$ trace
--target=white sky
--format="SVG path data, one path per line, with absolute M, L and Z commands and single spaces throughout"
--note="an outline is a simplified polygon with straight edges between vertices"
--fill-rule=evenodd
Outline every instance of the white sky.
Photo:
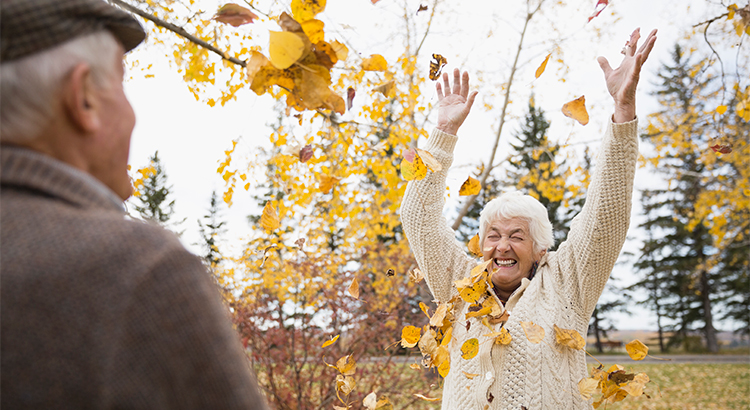
M 138 72 L 129 73 L 134 77 L 126 82 L 126 91 L 138 117 L 131 145 L 130 162 L 135 170 L 147 164 L 149 156 L 158 150 L 176 198 L 176 219 L 188 218 L 182 226 L 184 244 L 196 252 L 200 252 L 197 220 L 206 214 L 212 189 L 222 194 L 225 182 L 215 171 L 234 138 L 243 138 L 237 150 L 251 155 L 255 147 L 268 144 L 269 128 L 265 126 L 276 116 L 271 110 L 274 101 L 267 95 L 259 97 L 247 89 L 240 92 L 237 100 L 213 108 L 196 100 L 164 55 L 164 51 L 157 48 L 141 48 L 130 57 L 153 65 L 154 78 L 145 78 Z M 659 28 L 658 40 L 641 79 L 637 107 L 642 126 L 655 104 L 648 94 L 656 71 L 662 62 L 666 62 L 675 43 L 691 25 L 704 20 L 703 9 L 706 0 L 667 1 L 661 0 L 613 0 L 608 8 L 587 26 L 584 21 L 596 2 L 591 0 L 583 14 L 559 24 L 572 36 L 564 58 L 571 70 L 565 83 L 560 82 L 555 71 L 559 68 L 551 61 L 544 75 L 532 84 L 533 72 L 538 64 L 533 61 L 513 86 L 519 93 L 514 115 L 523 115 L 531 88 L 552 125 L 550 138 L 579 142 L 599 139 L 612 106 L 604 85 L 604 81 L 595 57 L 604 54 L 615 67 L 621 58 L 620 50 L 634 28 L 640 26 L 644 37 L 653 28 Z M 427 67 L 431 50 L 437 50 L 448 58 L 448 71 L 457 66 L 453 62 L 467 62 L 463 67 L 476 77 L 472 63 L 485 69 L 503 63 L 482 56 L 491 55 L 494 44 L 486 40 L 486 29 L 507 29 L 502 10 L 512 0 L 494 1 L 466 0 L 452 3 L 455 8 L 436 25 L 420 56 L 420 63 Z M 329 0 L 324 16 L 329 39 L 334 29 L 338 29 L 357 45 L 362 54 L 381 53 L 389 60 L 396 49 L 385 35 L 384 28 L 400 15 L 394 0 L 381 0 L 375 7 L 367 0 Z M 464 144 L 457 149 L 453 172 L 449 175 L 449 184 L 455 193 L 470 169 L 459 165 L 475 165 L 482 160 L 495 133 L 494 120 L 499 114 L 499 101 L 493 112 L 484 112 L 478 103 L 459 133 Z M 223 249 L 237 253 L 249 231 L 245 216 L 259 213 L 259 208 L 242 189 L 236 189 L 232 208 L 223 212 L 231 230 L 224 239 Z M 581 95 L 586 95 L 591 121 L 585 128 L 560 114 L 559 106 Z M 622 315 L 617 326 L 622 329 L 656 328 L 651 313 L 632 306 L 633 317 Z M 611 41 L 598 47 L 589 43 L 587 31 L 601 28 Z M 617 266 L 614 274 L 623 285 L 632 282 L 629 270 Z M 500 147 L 507 152 L 509 135 L 517 128 L 517 122 L 510 122 L 504 132 Z M 643 188 L 650 178 L 645 170 L 638 170 L 635 189 Z M 630 234 L 637 236 L 636 227 L 640 221 L 636 196 Z M 625 249 L 637 253 L 639 243 L 635 240 L 627 242 Z M 481 98 L 487 98 L 491 90 L 479 88 Z M 510 32 L 508 43 L 513 45 L 516 40 Z M 613 9 L 620 18 L 615 21 L 610 14 Z M 432 89 L 424 91 L 436 102 Z M 540 63 L 546 54 L 541 50 L 538 59 Z M 413 1 L 415 12 L 420 1 Z

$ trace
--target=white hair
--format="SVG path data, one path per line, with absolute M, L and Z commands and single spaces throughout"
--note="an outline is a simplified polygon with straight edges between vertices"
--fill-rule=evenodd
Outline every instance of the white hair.
M 503 194 L 487 203 L 480 214 L 479 232 L 480 242 L 483 246 L 487 231 L 492 222 L 501 219 L 520 218 L 528 222 L 530 236 L 533 243 L 535 253 L 548 249 L 554 245 L 553 228 L 548 216 L 547 209 L 536 199 L 528 195 L 524 195 L 518 191 L 512 191 Z
M 78 37 L 53 48 L 19 59 L 0 64 L 0 141 L 20 143 L 29 141 L 39 136 L 54 117 L 56 108 L 59 103 L 59 95 L 64 81 L 74 67 L 81 63 L 87 63 L 91 68 L 92 79 L 96 87 L 106 89 L 116 75 L 114 63 L 119 43 L 110 32 L 103 30 L 94 33 Z

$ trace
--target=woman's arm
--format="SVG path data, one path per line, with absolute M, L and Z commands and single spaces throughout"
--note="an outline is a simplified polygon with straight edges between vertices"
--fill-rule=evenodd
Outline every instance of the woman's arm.
M 444 88 L 438 80 L 436 87 L 438 98 L 438 124 L 423 149 L 431 153 L 442 165 L 442 171 L 429 174 L 420 181 L 411 181 L 407 186 L 401 206 L 401 221 L 412 251 L 435 299 L 439 301 L 448 301 L 451 296 L 454 281 L 462 277 L 475 262 L 465 252 L 462 245 L 455 239 L 455 234 L 442 214 L 447 173 L 453 159 L 453 150 L 458 139 L 455 135 L 468 114 L 476 95 L 476 91 L 469 94 L 469 76 L 465 71 L 461 77 L 458 68 L 454 72 L 454 84 L 451 89 L 447 73 L 443 74 Z

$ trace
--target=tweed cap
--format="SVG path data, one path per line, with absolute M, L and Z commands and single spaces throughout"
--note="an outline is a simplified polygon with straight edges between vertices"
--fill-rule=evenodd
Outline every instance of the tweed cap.
M 126 52 L 132 49 L 145 39 L 145 31 L 136 19 L 128 13 L 100 0 L 0 0 L 0 62 L 12 61 L 53 47 L 80 36 L 107 29 L 121 42 Z

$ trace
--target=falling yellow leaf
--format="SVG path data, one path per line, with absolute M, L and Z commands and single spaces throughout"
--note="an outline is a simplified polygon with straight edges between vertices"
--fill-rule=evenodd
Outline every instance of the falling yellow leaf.
M 585 343 L 586 343 L 581 334 L 574 330 L 570 329 L 563 329 L 558 327 L 557 325 L 553 325 L 555 336 L 557 343 L 571 348 L 575 350 L 581 350 L 585 347 Z
M 306 48 L 305 43 L 299 35 L 292 32 L 282 31 L 283 32 L 274 31 L 270 31 L 269 36 L 269 55 L 272 65 L 276 68 L 282 70 L 289 67 L 300 59 L 304 53 Z
M 545 331 L 541 326 L 537 325 L 530 321 L 528 322 L 521 321 L 519 322 L 523 329 L 525 333 L 528 340 L 533 343 L 536 344 L 540 343 L 543 339 L 545 335 Z
M 278 229 L 280 225 L 280 221 L 275 208 L 271 202 L 272 201 L 268 201 L 265 206 L 261 217 L 260 222 L 261 226 L 269 233 Z
M 480 374 L 478 374 L 468 373 L 464 371 L 461 372 L 465 375 L 463 376 L 467 377 L 470 381 L 471 380 L 477 376 Z
M 588 113 L 585 106 L 585 96 L 582 96 L 577 99 L 571 101 L 563 105 L 562 109 L 562 113 L 566 116 L 574 119 L 584 126 L 588 123 L 589 119 Z
M 469 252 L 475 255 L 475 256 L 482 257 L 483 255 L 481 248 L 480 250 L 479 241 L 479 235 L 477 234 L 469 241 L 468 246 L 468 248 Z
M 421 329 L 417 327 L 413 326 L 405 326 L 402 330 L 402 336 L 401 343 L 402 347 L 407 348 L 411 348 L 417 345 L 421 337 Z
M 491 311 L 491 307 L 483 307 L 478 310 L 474 311 L 470 311 L 465 314 L 467 315 L 465 315 L 467 319 L 475 317 L 479 317 L 488 315 Z
M 341 178 L 325 175 L 321 175 L 319 178 L 319 188 L 322 193 L 326 194 L 330 192 L 334 185 L 338 183 L 341 179 Z
M 546 56 L 546 57 L 539 67 L 537 69 L 535 73 L 535 78 L 539 78 L 545 70 L 548 62 L 551 56 L 551 53 Z
M 420 180 L 424 179 L 427 173 L 427 168 L 419 156 L 415 154 L 413 161 L 407 160 L 406 156 L 402 161 L 400 166 L 402 175 L 404 180 L 408 181 L 415 180 Z
M 336 378 L 336 386 L 337 390 L 346 395 L 349 395 L 353 391 L 356 386 L 356 382 L 354 378 L 350 376 L 347 376 L 340 374 Z
M 438 373 L 441 377 L 446 378 L 450 370 L 450 360 L 444 360 L 438 367 Z
M 724 105 L 721 105 L 716 108 L 716 112 L 721 115 L 722 115 L 727 111 L 728 107 Z
M 462 358 L 466 359 L 470 359 L 476 356 L 478 352 L 479 343 L 477 338 L 472 338 L 465 341 L 461 346 Z
M 427 317 L 429 319 L 430 317 L 429 312 L 429 308 L 423 302 L 419 302 L 419 306 L 420 308 Z
M 348 289 L 350 295 L 356 299 L 359 299 L 360 291 L 358 281 L 354 278 Z
M 423 355 L 428 355 L 432 356 L 435 352 L 438 346 L 438 345 L 435 339 L 436 335 L 436 331 L 429 329 L 422 335 L 418 344 L 420 351 Z
M 351 354 L 339 359 L 336 364 L 336 368 L 340 371 L 341 374 L 350 376 L 355 374 L 356 367 L 356 363 Z
M 459 286 L 459 282 L 457 280 L 456 285 L 459 292 L 459 296 L 468 303 L 473 304 L 475 303 L 484 296 L 487 289 L 487 283 L 483 280 L 479 280 L 479 281 L 471 285 L 463 287 L 464 286 Z M 464 278 L 470 280 L 472 278 Z M 488 311 L 489 314 L 489 308 Z
M 411 363 L 409 367 L 414 370 L 422 370 L 422 366 L 416 363 Z
M 247 78 L 247 83 L 252 84 L 254 78 L 256 74 L 262 68 L 268 65 L 269 63 L 268 59 L 262 54 L 256 51 L 252 51 L 250 59 L 247 62 L 246 68 Z
M 297 21 L 303 22 L 313 18 L 324 10 L 326 6 L 326 0 L 292 0 L 291 5 L 290 5 L 292 13 Z
M 384 97 L 388 98 L 391 96 L 392 92 L 395 88 L 395 81 L 392 80 L 385 83 L 377 87 L 373 88 L 373 91 L 380 92 Z
M 443 345 L 439 345 L 441 346 L 438 346 L 433 357 L 433 363 L 439 367 L 439 365 L 443 363 L 445 361 L 449 361 L 450 359 L 450 353 L 447 347 Z
M 303 21 L 301 24 L 303 30 L 305 34 L 309 39 L 311 43 L 318 43 L 324 41 L 324 22 L 316 19 L 310 19 L 312 20 Z
M 440 397 L 436 398 L 432 398 L 425 396 L 421 394 L 414 394 L 415 397 L 422 399 L 426 401 L 433 402 L 440 401 L 441 399 Z
M 500 333 L 500 335 L 496 337 L 495 342 L 496 344 L 507 345 L 512 341 L 512 337 L 508 331 L 504 326 L 499 333 Z
M 449 307 L 449 303 L 440 303 L 437 308 L 430 320 L 430 326 L 441 327 L 446 316 L 448 312 Z
M 599 380 L 592 378 L 583 378 L 579 381 L 578 386 L 579 392 L 581 396 L 585 401 L 591 399 L 593 393 L 596 389 L 599 384 Z
M 477 195 L 481 190 L 481 186 L 480 181 L 470 176 L 469 176 L 465 182 L 461 186 L 459 192 L 459 196 L 468 196 Z
M 378 54 L 374 54 L 369 57 L 362 60 L 362 69 L 365 71 L 385 71 L 387 68 L 387 62 L 383 56 Z
M 434 157 L 429 151 L 424 150 L 417 148 L 416 151 L 418 155 L 422 160 L 429 170 L 433 172 L 438 172 L 442 170 L 442 166 Z
M 636 360 L 643 360 L 648 354 L 648 347 L 637 339 L 636 339 L 625 345 L 626 349 L 631 359 Z
M 325 342 L 323 344 L 321 347 L 324 348 L 331 345 L 337 341 L 340 335 L 337 335 Z

